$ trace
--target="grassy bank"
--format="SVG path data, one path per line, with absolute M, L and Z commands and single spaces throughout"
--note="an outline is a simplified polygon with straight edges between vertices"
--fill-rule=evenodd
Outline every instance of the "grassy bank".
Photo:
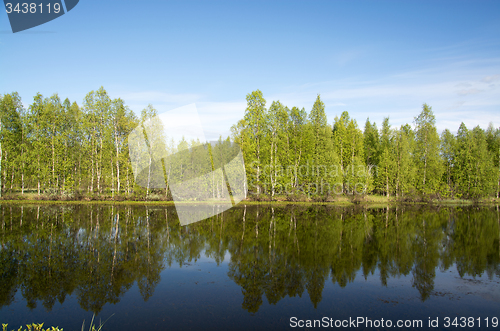
M 429 197 L 417 197 L 401 199 L 377 195 L 342 195 L 331 197 L 323 197 L 315 196 L 311 197 L 303 196 L 278 196 L 272 197 L 264 195 L 258 196 L 251 196 L 239 203 L 249 205 L 272 204 L 276 205 L 299 204 L 315 205 L 322 204 L 345 206 L 357 204 L 376 205 L 411 204 L 416 204 L 423 205 L 427 204 L 438 205 L 495 205 L 500 204 L 500 199 L 496 198 L 486 198 L 474 200 L 451 198 L 442 199 Z M 122 196 L 114 197 L 105 195 L 97 196 L 83 196 L 70 198 L 62 196 L 49 196 L 33 194 L 11 194 L 0 198 L 0 203 L 19 204 L 35 204 L 39 205 L 46 204 L 101 204 L 124 205 L 174 205 L 174 201 L 166 199 L 164 196 L 153 195 L 148 198 L 139 198 L 132 196 Z M 229 202 L 215 199 L 207 201 L 191 201 L 175 202 L 178 204 L 223 204 Z

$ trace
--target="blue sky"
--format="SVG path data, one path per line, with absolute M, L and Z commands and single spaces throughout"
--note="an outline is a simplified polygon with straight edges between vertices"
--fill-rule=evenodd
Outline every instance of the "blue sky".
M 243 116 L 248 93 L 260 88 L 268 102 L 279 100 L 289 107 L 296 106 L 310 110 L 318 93 L 325 104 L 329 122 L 346 110 L 362 128 L 367 117 L 379 124 L 388 115 L 393 126 L 409 123 L 418 115 L 424 102 L 432 106 L 439 130 L 447 128 L 455 132 L 462 121 L 470 128 L 479 125 L 486 128 L 491 121 L 497 128 L 500 124 L 500 1 L 494 1 L 265 1 L 150 1 L 82 0 L 73 10 L 59 18 L 35 28 L 12 34 L 6 13 L 0 14 L 0 94 L 18 91 L 27 107 L 37 91 L 48 97 L 54 93 L 81 104 L 86 93 L 103 85 L 112 98 L 122 98 L 138 114 L 149 102 L 161 112 L 196 102 L 208 139 L 226 133 L 230 126 Z

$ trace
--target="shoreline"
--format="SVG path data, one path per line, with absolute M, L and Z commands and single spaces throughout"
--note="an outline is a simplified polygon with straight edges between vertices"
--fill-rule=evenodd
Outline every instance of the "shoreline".
M 291 201 L 278 199 L 271 201 L 266 201 L 244 200 L 239 202 L 234 206 L 251 205 L 319 205 L 342 206 L 360 206 L 417 205 L 440 206 L 469 206 L 473 205 L 492 206 L 496 206 L 500 205 L 500 199 L 494 198 L 476 200 L 452 199 L 441 199 L 443 200 L 434 199 L 427 201 L 400 201 L 378 196 L 368 196 L 362 201 L 352 199 L 345 196 L 333 201 Z M 230 202 L 224 201 L 179 201 L 181 202 L 147 200 L 143 201 L 133 200 L 71 200 L 53 200 L 21 199 L 0 199 L 0 204 L 52 205 L 90 205 L 94 204 L 111 205 L 145 205 L 168 206 L 173 206 L 177 204 L 186 205 L 215 204 L 231 204 Z

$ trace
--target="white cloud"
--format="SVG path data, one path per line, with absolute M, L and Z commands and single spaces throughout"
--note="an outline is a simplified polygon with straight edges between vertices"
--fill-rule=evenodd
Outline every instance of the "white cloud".
M 141 101 L 154 104 L 155 103 L 161 104 L 170 103 L 188 103 L 193 100 L 196 101 L 200 99 L 202 95 L 194 94 L 174 94 L 157 91 L 141 91 L 143 92 L 124 93 L 124 99 L 134 102 L 141 102 Z

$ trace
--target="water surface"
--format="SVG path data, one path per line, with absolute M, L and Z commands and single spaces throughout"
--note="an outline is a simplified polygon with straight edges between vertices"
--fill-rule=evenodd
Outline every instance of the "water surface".
M 168 329 L 223 330 L 290 329 L 292 316 L 298 321 L 328 318 L 332 321 L 354 319 L 422 321 L 422 329 L 427 328 L 429 320 L 439 318 L 439 329 L 445 329 L 445 318 L 472 317 L 476 320 L 470 329 L 479 329 L 478 318 L 483 329 L 487 320 L 500 317 L 500 213 L 498 207 L 396 207 L 378 208 L 318 206 L 239 206 L 206 220 L 181 227 L 173 207 L 88 205 L 4 205 L 0 207 L 0 322 L 16 328 L 23 324 L 38 322 L 62 327 L 66 330 L 80 330 L 85 319 L 87 327 L 92 315 L 106 322 L 104 330 L 164 330 Z M 352 329 L 363 329 L 368 325 L 364 324 Z

